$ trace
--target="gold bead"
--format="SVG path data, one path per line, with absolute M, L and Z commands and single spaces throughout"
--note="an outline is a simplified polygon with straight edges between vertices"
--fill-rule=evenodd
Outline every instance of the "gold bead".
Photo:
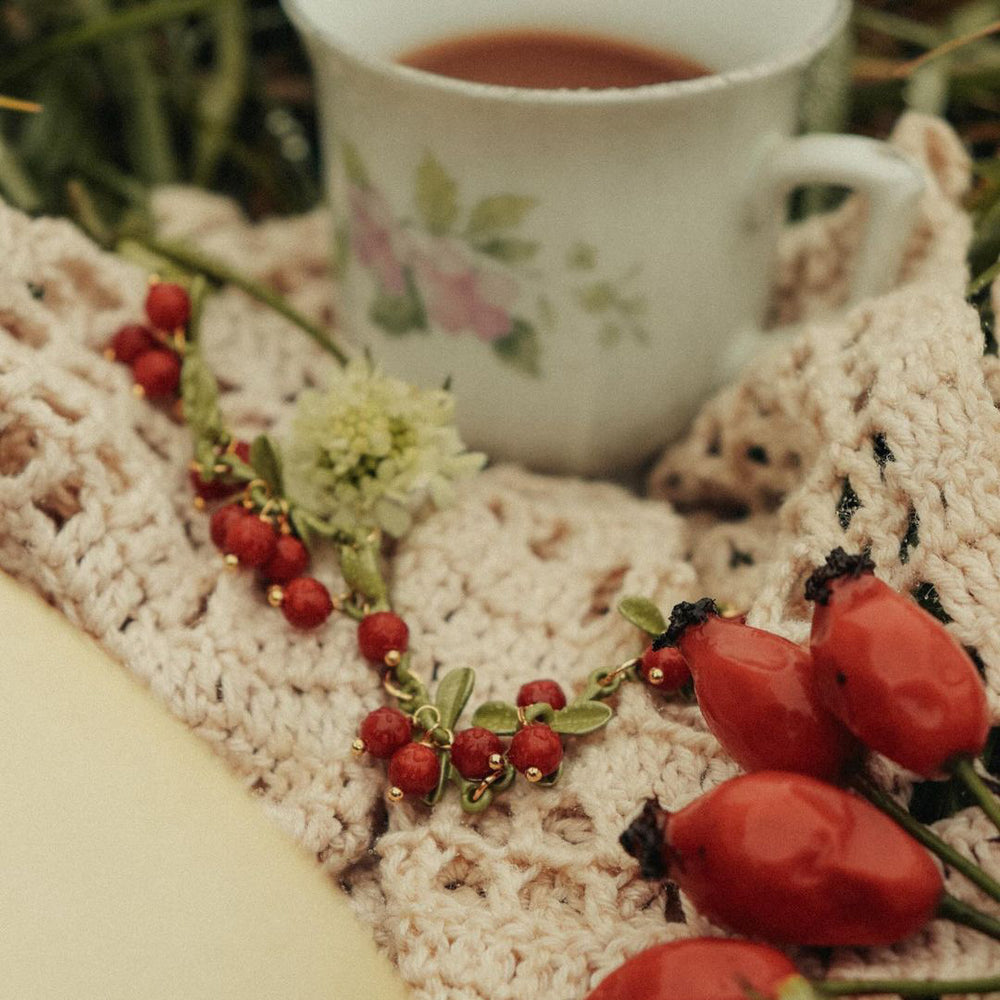
M 352 742 L 351 751 L 354 756 L 359 757 L 365 753 L 366 747 L 364 742 L 361 738 L 357 738 Z
M 404 797 L 403 791 L 399 788 L 395 786 L 391 786 L 386 793 L 386 797 L 390 803 L 396 804 L 402 801 Z
M 143 386 L 135 382 L 132 387 L 132 393 L 135 398 L 140 399 L 144 399 L 146 394 L 145 390 Z
M 533 766 L 526 769 L 524 773 L 526 780 L 532 783 L 535 783 L 541 780 L 544 776 L 539 768 Z
M 116 361 L 116 355 L 114 349 L 109 347 L 109 348 L 104 349 L 102 353 L 104 358 L 109 361 Z
M 239 565 L 239 557 L 232 553 L 228 553 L 224 557 L 223 561 L 228 569 L 235 570 Z
M 204 498 L 200 496 L 195 496 L 192 501 L 193 506 L 196 510 L 201 511 L 205 510 L 206 504 Z
M 284 591 L 280 586 L 275 584 L 269 587 L 267 593 L 267 599 L 270 606 L 277 608 L 281 607 L 284 597 Z
M 402 658 L 401 653 L 397 650 L 393 649 L 386 652 L 384 659 L 385 665 L 391 668 L 397 667 L 400 663 Z
M 653 667 L 648 674 L 648 680 L 651 685 L 658 685 L 662 684 L 665 678 L 663 670 L 658 667 Z
M 502 754 L 498 753 L 492 753 L 488 759 L 488 765 L 490 769 L 496 771 L 501 769 L 504 767 Z

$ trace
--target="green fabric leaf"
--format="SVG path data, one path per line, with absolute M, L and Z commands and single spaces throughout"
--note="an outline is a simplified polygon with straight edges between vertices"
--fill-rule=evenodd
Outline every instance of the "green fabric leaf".
M 349 182 L 362 189 L 366 189 L 371 186 L 365 165 L 353 143 L 345 140 L 342 144 L 342 154 L 346 176 Z
M 386 598 L 387 590 L 378 565 L 378 558 L 373 548 L 367 545 L 356 547 L 343 544 L 340 548 L 340 567 L 345 580 L 349 587 L 375 602 L 382 602 Z
M 451 230 L 458 216 L 457 185 L 431 153 L 427 151 L 417 170 L 416 183 L 416 203 L 419 215 L 426 229 L 435 235 L 444 235 Z
M 196 348 L 189 345 L 183 359 L 181 375 L 181 393 L 184 417 L 196 439 L 209 441 L 213 444 L 219 442 L 223 435 L 223 421 L 218 405 L 218 391 L 216 379 Z
M 581 735 L 592 732 L 604 726 L 611 718 L 613 714 L 612 709 L 602 702 L 588 701 L 575 704 L 555 712 L 553 718 L 549 724 L 554 731 L 563 734 Z
M 466 229 L 466 235 L 472 239 L 491 235 L 498 230 L 507 229 L 518 226 L 529 212 L 537 203 L 535 198 L 504 194 L 485 198 L 478 202 L 472 209 Z
M 639 596 L 626 596 L 620 600 L 617 607 L 620 614 L 628 621 L 651 636 L 658 636 L 667 629 L 667 623 L 658 607 L 647 598 Z
M 506 263 L 518 263 L 533 259 L 539 248 L 539 244 L 535 241 L 504 237 L 500 237 L 482 242 L 474 243 L 475 250 Z
M 272 441 L 267 436 L 262 434 L 257 437 L 252 443 L 250 453 L 250 462 L 256 475 L 268 483 L 274 496 L 284 496 L 284 491 L 280 456 Z
M 485 702 L 477 708 L 472 719 L 472 725 L 482 727 L 500 735 L 512 734 L 517 731 L 519 722 L 516 706 L 501 701 Z
M 491 345 L 493 349 L 504 361 L 527 374 L 537 376 L 541 374 L 539 362 L 540 352 L 537 335 L 534 327 L 523 319 L 514 318 L 510 333 L 503 337 L 493 341 Z
M 471 695 L 475 682 L 475 672 L 470 668 L 456 668 L 446 674 L 439 683 L 435 695 L 435 704 L 441 716 L 441 725 L 449 729 L 453 728 Z
M 438 783 L 435 789 L 422 799 L 427 805 L 434 805 L 439 801 L 451 776 L 452 768 L 449 755 L 439 755 L 439 759 L 441 764 Z

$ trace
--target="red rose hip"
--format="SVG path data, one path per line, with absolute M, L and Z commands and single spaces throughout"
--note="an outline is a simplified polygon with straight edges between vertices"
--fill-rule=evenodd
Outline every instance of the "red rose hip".
M 455 734 L 451 750 L 451 761 L 462 777 L 468 780 L 478 780 L 486 777 L 495 770 L 490 764 L 491 757 L 503 754 L 503 745 L 498 736 L 491 731 L 482 727 L 471 727 Z
M 408 647 L 408 628 L 404 620 L 396 613 L 389 611 L 382 611 L 367 615 L 360 622 L 358 628 L 358 639 L 360 651 L 365 658 L 372 662 L 384 662 L 387 655 L 392 652 L 405 653 Z
M 396 751 L 410 742 L 412 735 L 412 723 L 408 716 L 396 708 L 382 707 L 370 713 L 363 721 L 360 727 L 359 734 L 365 749 L 374 756 L 383 759 L 391 758 Z
M 190 316 L 191 304 L 187 291 L 180 285 L 168 282 L 157 282 L 150 287 L 145 302 L 145 309 L 150 322 L 159 329 L 169 331 L 185 326 Z
M 328 590 L 320 581 L 308 576 L 301 576 L 289 582 L 283 589 L 281 607 L 287 621 L 297 628 L 308 629 L 318 627 L 328 619 L 334 607 Z
M 822 946 L 872 946 L 892 944 L 914 934 L 933 918 L 943 895 L 942 877 L 930 854 L 888 817 L 861 798 L 806 775 L 761 770 L 725 782 L 674 814 L 664 813 L 651 804 L 622 837 L 624 849 L 641 859 L 646 876 L 669 874 L 704 916 L 734 931 L 780 943 Z
M 653 946 L 635 955 L 606 977 L 585 1000 L 746 1000 L 750 996 L 775 1000 L 782 984 L 797 972 L 790 960 L 781 952 L 761 944 L 718 938 L 690 938 Z
M 874 576 L 874 565 L 866 555 L 851 556 L 838 547 L 807 582 L 806 597 L 815 601 L 810 644 L 814 666 L 814 686 L 825 705 L 866 745 L 923 777 L 939 777 L 958 757 L 978 755 L 984 747 L 990 727 L 984 686 L 970 657 L 940 623 L 908 597 L 900 594 Z
M 563 755 L 563 749 L 559 735 L 547 725 L 540 723 L 531 723 L 514 734 L 508 752 L 508 759 L 513 766 L 530 780 L 538 780 L 555 772 L 560 766 Z
M 740 618 L 722 618 L 710 598 L 693 603 L 681 602 L 672 611 L 669 629 L 653 643 L 655 647 L 665 642 L 677 646 L 692 673 L 698 704 L 706 723 L 728 754 L 746 770 L 779 770 L 799 772 L 832 782 L 844 780 L 863 752 L 856 739 L 823 703 L 813 688 L 813 665 L 809 650 L 773 633 L 746 625 Z
M 549 679 L 538 679 L 522 685 L 518 692 L 516 703 L 517 707 L 527 707 L 533 704 L 540 703 L 548 704 L 555 710 L 560 710 L 566 706 L 567 700 L 562 688 L 556 681 Z
M 179 357 L 170 350 L 156 348 L 142 352 L 136 357 L 132 366 L 133 377 L 136 385 L 140 387 L 147 398 L 156 399 L 171 397 L 175 395 L 180 384 L 181 364 Z
M 417 795 L 427 795 L 437 787 L 440 774 L 440 764 L 437 753 L 430 747 L 420 743 L 411 742 L 398 749 L 391 757 L 388 770 L 390 784 L 404 794 Z

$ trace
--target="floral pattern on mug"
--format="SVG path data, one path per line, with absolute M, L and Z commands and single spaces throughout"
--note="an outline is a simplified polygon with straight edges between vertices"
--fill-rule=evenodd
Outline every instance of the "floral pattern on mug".
M 533 305 L 525 301 L 531 263 L 539 251 L 539 243 L 519 236 L 519 227 L 537 203 L 532 197 L 505 193 L 482 198 L 464 213 L 458 199 L 458 184 L 429 151 L 417 167 L 414 189 L 415 220 L 398 217 L 373 182 L 354 144 L 341 143 L 347 186 L 348 220 L 346 231 L 337 236 L 341 266 L 351 256 L 372 275 L 376 290 L 367 310 L 370 320 L 389 334 L 400 335 L 433 327 L 455 335 L 470 335 L 488 344 L 503 361 L 531 375 L 541 374 L 538 328 L 554 328 L 557 317 L 549 299 L 540 295 Z M 636 267 L 616 282 L 603 278 L 569 284 L 569 293 L 580 309 L 598 321 L 597 335 L 603 344 L 614 344 L 626 333 L 643 342 L 647 336 L 638 319 L 646 309 L 644 297 L 627 294 L 620 286 L 638 276 Z M 566 255 L 567 271 L 587 271 L 596 267 L 596 248 L 578 242 Z

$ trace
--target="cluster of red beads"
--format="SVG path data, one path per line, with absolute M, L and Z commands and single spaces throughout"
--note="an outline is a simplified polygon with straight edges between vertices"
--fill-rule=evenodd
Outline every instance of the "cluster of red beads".
M 106 349 L 107 357 L 130 366 L 137 391 L 149 399 L 164 400 L 177 398 L 181 373 L 181 356 L 170 338 L 173 333 L 184 330 L 191 314 L 191 303 L 185 288 L 173 283 L 157 282 L 150 286 L 145 303 L 145 309 L 148 325 L 135 323 L 123 326 L 112 337 Z
M 275 521 L 239 503 L 229 503 L 214 510 L 210 520 L 210 532 L 213 542 L 225 555 L 229 563 L 256 569 L 269 587 L 269 601 L 280 608 L 291 625 L 305 629 L 317 627 L 327 620 L 334 607 L 328 589 L 315 578 L 304 575 L 309 565 L 309 554 L 304 544 L 293 535 L 281 530 L 282 520 Z
M 395 708 L 384 707 L 372 711 L 362 722 L 354 749 L 388 761 L 389 798 L 395 802 L 404 795 L 427 795 L 437 787 L 441 771 L 441 757 L 446 751 L 458 773 L 467 781 L 482 781 L 503 770 L 506 761 L 532 782 L 557 772 L 562 761 L 563 749 L 560 737 L 550 726 L 540 722 L 528 723 L 516 732 L 507 745 L 492 731 L 482 727 L 471 727 L 455 733 L 449 747 L 436 747 L 428 740 L 414 740 L 414 718 Z M 405 621 L 395 612 L 383 611 L 366 615 L 358 625 L 359 650 L 372 663 L 394 668 L 408 649 L 409 631 Z M 554 680 L 541 679 L 524 684 L 517 695 L 519 709 L 544 702 L 556 710 L 566 707 L 566 695 Z

